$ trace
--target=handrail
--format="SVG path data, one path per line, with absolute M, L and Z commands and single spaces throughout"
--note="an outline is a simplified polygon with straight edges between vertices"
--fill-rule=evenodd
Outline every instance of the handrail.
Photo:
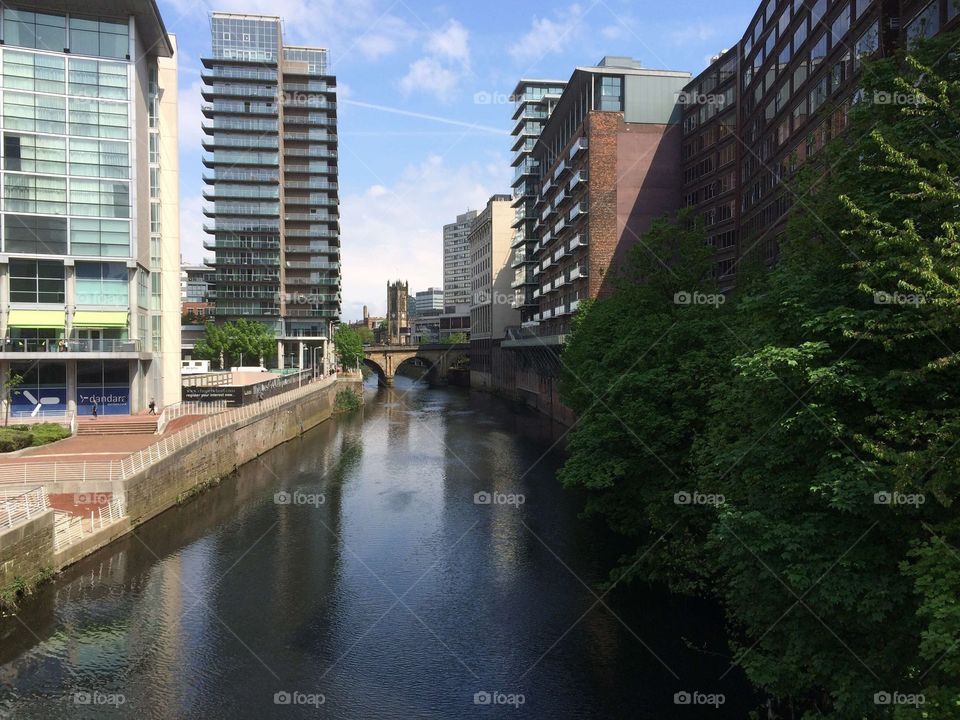
M 216 405 L 204 419 L 190 424 L 138 452 L 119 460 L 92 462 L 85 461 L 0 463 L 0 485 L 7 484 L 35 485 L 39 482 L 84 482 L 124 480 L 161 461 L 207 434 L 263 414 L 269 415 L 278 408 L 297 398 L 310 394 L 319 387 L 332 385 L 338 377 L 335 373 L 254 403 L 225 410 L 225 403 L 180 403 L 181 414 L 201 414 L 189 412 L 204 405 Z M 173 418 L 168 415 L 167 424 Z
M 0 527 L 9 529 L 28 521 L 34 517 L 50 509 L 49 499 L 46 489 L 42 487 L 38 487 L 17 496 L 11 497 L 0 502 Z

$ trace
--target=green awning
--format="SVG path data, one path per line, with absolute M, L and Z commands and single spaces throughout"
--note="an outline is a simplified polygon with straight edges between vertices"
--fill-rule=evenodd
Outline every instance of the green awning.
M 65 310 L 10 309 L 8 327 L 23 328 L 65 329 Z
M 128 311 L 83 311 L 79 310 L 74 313 L 72 326 L 75 328 L 126 328 L 128 323 Z

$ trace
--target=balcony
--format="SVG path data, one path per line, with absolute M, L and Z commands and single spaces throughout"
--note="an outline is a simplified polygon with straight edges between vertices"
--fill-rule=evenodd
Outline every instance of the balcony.
M 582 278 L 588 277 L 588 271 L 586 266 L 577 266 L 570 271 L 568 276 L 571 281 Z
M 581 153 L 586 151 L 589 146 L 589 142 L 587 138 L 581 137 L 574 143 L 569 152 L 568 159 L 572 161 Z
M 304 149 L 285 147 L 283 151 L 284 156 L 291 157 L 305 157 L 328 158 L 333 158 L 337 157 L 337 150 L 326 148 L 312 148 Z
M 572 238 L 571 239 L 568 248 L 571 253 L 579 248 L 587 247 L 588 245 L 587 237 L 585 233 L 579 233 Z
M 560 177 L 568 170 L 568 166 L 565 160 L 561 160 L 559 164 L 556 168 L 553 174 L 553 181 L 558 182 Z
M 578 170 L 573 176 L 567 188 L 567 192 L 571 195 L 573 194 L 574 190 L 582 184 L 587 182 L 588 178 L 588 170 Z
M 539 163 L 531 160 L 526 160 L 517 167 L 513 181 L 514 182 L 525 176 L 535 176 L 539 168 Z
M 209 250 L 241 249 L 248 250 L 279 250 L 279 240 L 253 240 L 234 238 L 216 238 L 203 241 L 203 248 Z
M 45 353 L 56 354 L 65 360 L 68 354 L 86 353 L 91 354 L 140 354 L 140 340 L 108 339 L 10 339 L 0 343 L 0 352 L 22 354 Z
M 581 201 L 575 205 L 571 210 L 568 217 L 569 221 L 572 222 L 580 216 L 584 216 L 588 214 L 588 205 L 586 201 Z
M 287 261 L 284 266 L 289 269 L 322 269 L 335 270 L 340 268 L 340 263 L 336 262 L 332 262 L 315 260 L 316 261 Z

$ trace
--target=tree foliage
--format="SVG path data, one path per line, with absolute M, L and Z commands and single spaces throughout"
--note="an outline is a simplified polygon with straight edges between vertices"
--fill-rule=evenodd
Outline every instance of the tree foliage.
M 212 322 L 206 323 L 204 335 L 195 345 L 194 354 L 197 358 L 209 360 L 219 366 L 222 356 L 225 367 L 243 362 L 249 365 L 272 358 L 276 352 L 276 339 L 270 330 L 260 322 L 242 318 L 237 320 L 219 324 Z
M 359 334 L 353 329 L 346 325 L 339 325 L 335 331 L 334 336 L 334 344 L 335 350 L 341 364 L 348 368 L 352 368 L 362 361 L 364 356 L 363 343 Z
M 908 56 L 874 62 L 863 73 L 863 102 L 853 107 L 847 131 L 811 161 L 788 189 L 794 204 L 779 263 L 770 274 L 740 268 L 737 290 L 721 305 L 674 305 L 671 294 L 692 288 L 709 296 L 702 235 L 684 223 L 658 223 L 643 239 L 614 298 L 595 303 L 582 314 L 565 355 L 564 397 L 579 417 L 562 477 L 567 484 L 587 489 L 588 510 L 603 514 L 615 529 L 637 540 L 637 553 L 625 559 L 613 577 L 661 577 L 678 590 L 710 590 L 727 611 L 733 655 L 751 681 L 771 695 L 787 718 L 953 718 L 960 714 L 960 520 L 954 504 L 960 489 L 960 69 L 956 32 L 921 45 Z M 876 704 L 896 692 L 923 695 L 923 704 Z

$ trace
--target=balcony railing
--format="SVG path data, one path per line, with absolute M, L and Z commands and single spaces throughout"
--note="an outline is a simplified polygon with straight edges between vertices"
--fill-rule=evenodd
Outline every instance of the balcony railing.
M 3 352 L 22 352 L 27 353 L 48 352 L 52 353 L 83 352 L 111 353 L 118 352 L 140 352 L 140 340 L 131 339 L 127 340 L 119 339 L 23 339 L 13 338 L 3 340 L 0 346 Z

